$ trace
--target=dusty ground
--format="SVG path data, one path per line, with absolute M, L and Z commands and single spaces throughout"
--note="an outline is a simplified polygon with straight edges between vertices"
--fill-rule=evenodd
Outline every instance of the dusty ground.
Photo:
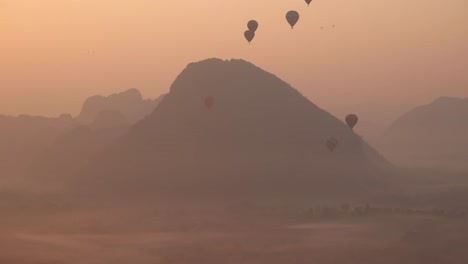
M 318 219 L 298 222 L 292 217 L 283 216 L 271 221 L 268 217 L 213 214 L 191 219 L 187 215 L 191 213 L 172 212 L 172 216 L 166 215 L 163 222 L 162 216 L 151 211 L 115 209 L 104 212 L 52 212 L 38 217 L 30 214 L 20 218 L 13 216 L 3 218 L 0 239 L 0 263 L 23 264 L 29 263 L 62 264 L 147 263 L 328 263 L 439 263 L 468 263 L 468 219 L 420 215 L 381 214 L 364 216 L 348 216 L 330 220 Z
M 468 217 L 459 217 L 421 213 L 374 213 L 359 215 L 347 214 L 331 217 L 304 217 L 304 208 L 281 205 L 265 207 L 257 207 L 242 203 L 234 205 L 211 205 L 185 206 L 149 203 L 145 205 L 117 204 L 83 207 L 66 200 L 59 194 L 4 190 L 0 192 L 0 264 L 126 264 L 130 263 L 147 264 L 164 263 L 183 264 L 240 263 L 244 264 L 281 263 L 360 264 L 364 263 L 381 264 L 463 264 L 468 263 Z M 452 209 L 463 206 L 468 193 L 463 176 L 459 181 L 454 180 L 451 184 L 434 178 L 427 180 L 416 178 L 407 183 L 409 196 L 393 197 L 380 199 L 391 206 L 407 205 L 417 210 L 435 205 Z

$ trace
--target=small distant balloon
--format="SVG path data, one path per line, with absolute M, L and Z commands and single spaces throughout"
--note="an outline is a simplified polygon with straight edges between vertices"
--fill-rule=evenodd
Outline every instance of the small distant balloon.
M 293 29 L 297 22 L 298 22 L 299 18 L 299 13 L 296 11 L 292 10 L 292 11 L 287 12 L 286 17 L 286 19 L 290 25 L 292 29 Z
M 255 33 L 258 28 L 259 25 L 257 21 L 255 20 L 250 20 L 247 24 L 248 29 L 253 32 Z
M 255 33 L 254 32 L 250 30 L 246 30 L 244 33 L 244 35 L 246 39 L 249 43 L 250 45 L 250 43 L 253 39 L 255 37 Z
M 204 101 L 205 106 L 209 109 L 211 109 L 213 107 L 214 103 L 214 97 L 212 96 L 207 96 Z
M 333 137 L 331 137 L 327 140 L 326 144 L 327 148 L 331 151 L 333 152 L 334 150 L 337 146 L 338 142 L 338 140 Z
M 346 116 L 345 120 L 348 125 L 352 130 L 357 123 L 358 121 L 358 119 L 357 115 L 354 114 L 350 114 Z
M 305 0 L 305 2 L 307 3 L 308 7 L 312 1 L 313 0 Z

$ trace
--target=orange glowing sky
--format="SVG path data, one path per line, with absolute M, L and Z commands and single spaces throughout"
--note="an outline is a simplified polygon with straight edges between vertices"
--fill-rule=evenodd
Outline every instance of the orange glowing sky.
M 0 114 L 19 114 L 23 113 L 54 116 L 66 112 L 77 114 L 84 99 L 93 94 L 109 94 L 131 88 L 138 88 L 147 97 L 153 98 L 168 91 L 170 85 L 187 63 L 211 57 L 245 59 L 282 78 L 324 109 L 369 102 L 392 104 L 418 104 L 427 102 L 439 96 L 451 96 L 468 97 L 468 3 L 464 0 L 401 0 L 387 1 L 365 0 L 313 0 L 309 9 L 303 0 L 239 0 L 231 1 L 197 0 L 176 1 L 172 0 L 0 0 Z M 244 40 L 243 34 L 248 19 L 257 19 L 261 25 L 251 46 Z M 302 17 L 292 31 L 283 17 L 291 9 L 297 10 Z

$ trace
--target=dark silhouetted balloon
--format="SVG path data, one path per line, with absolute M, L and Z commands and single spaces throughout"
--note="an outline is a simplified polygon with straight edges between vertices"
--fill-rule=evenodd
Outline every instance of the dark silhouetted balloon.
M 350 114 L 346 116 L 345 120 L 348 125 L 352 130 L 357 123 L 358 121 L 358 119 L 357 115 L 354 114 Z
M 255 31 L 257 30 L 259 25 L 257 21 L 253 20 L 250 20 L 247 24 L 248 29 L 253 32 L 257 32 Z
M 331 137 L 327 140 L 326 144 L 327 148 L 331 151 L 333 152 L 334 150 L 337 146 L 338 142 L 339 141 L 332 137 Z
M 255 33 L 254 32 L 250 30 L 246 30 L 244 33 L 244 35 L 246 39 L 249 43 L 252 41 L 255 36 Z
M 299 18 L 299 13 L 295 11 L 290 11 L 286 14 L 286 18 L 289 24 L 290 24 L 292 29 L 293 29 L 295 24 L 298 22 Z
M 214 97 L 210 96 L 207 96 L 204 101 L 205 105 L 208 109 L 211 109 L 213 107 L 214 103 Z
M 313 0 L 305 0 L 305 2 L 307 3 L 308 7 L 312 1 Z

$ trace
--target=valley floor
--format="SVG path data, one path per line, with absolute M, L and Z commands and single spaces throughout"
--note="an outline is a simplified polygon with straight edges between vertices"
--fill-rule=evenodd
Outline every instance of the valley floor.
M 468 216 L 461 211 L 429 209 L 428 204 L 417 205 L 413 200 L 412 207 L 399 208 L 401 201 L 389 206 L 387 201 L 386 209 L 371 209 L 364 213 L 358 209 L 343 210 L 340 204 L 334 210 L 317 212 L 315 205 L 308 208 L 282 206 L 261 208 L 242 204 L 219 207 L 202 206 L 192 207 L 173 205 L 138 205 L 124 204 L 102 207 L 81 207 L 62 201 L 60 196 L 49 194 L 19 194 L 11 191 L 1 193 L 0 210 L 0 263 L 19 264 L 122 264 L 134 263 L 143 264 L 165 263 L 182 264 L 203 263 L 282 264 L 286 263 L 355 264 L 369 263 L 376 264 L 442 264 L 468 263 Z M 425 203 L 447 196 L 442 193 L 450 191 L 437 181 L 423 182 L 418 178 L 413 183 Z M 439 206 L 451 208 L 450 199 L 439 201 Z

